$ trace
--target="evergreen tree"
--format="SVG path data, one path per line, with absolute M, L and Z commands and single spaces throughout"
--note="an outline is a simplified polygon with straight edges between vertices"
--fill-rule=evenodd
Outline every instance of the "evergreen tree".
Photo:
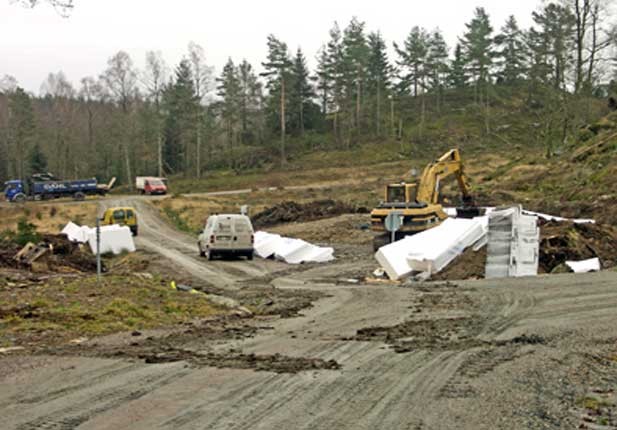
M 540 70 L 536 68 L 535 72 L 543 71 L 548 74 L 542 80 L 548 82 L 556 89 L 565 89 L 567 73 L 571 65 L 570 53 L 572 49 L 572 37 L 575 20 L 569 9 L 551 2 L 542 11 L 533 13 L 533 19 L 538 29 L 532 29 L 530 40 L 534 57 L 538 57 L 543 59 Z
M 42 151 L 37 141 L 32 148 L 29 155 L 29 167 L 31 173 L 42 173 L 47 172 L 48 168 L 48 164 L 47 159 L 45 155 Z
M 492 28 L 489 17 L 484 8 L 476 8 L 474 17 L 471 22 L 466 24 L 467 32 L 464 34 L 463 43 L 464 50 L 470 73 L 477 85 L 481 83 L 486 84 L 490 82 L 491 69 L 493 64 L 494 53 L 493 48 Z
M 393 69 L 388 59 L 386 45 L 385 41 L 379 32 L 369 33 L 368 42 L 369 53 L 367 65 L 367 77 L 366 92 L 370 99 L 375 101 L 374 108 L 377 135 L 381 135 L 382 119 L 382 111 L 383 101 L 390 91 Z
M 253 70 L 252 66 L 247 60 L 243 60 L 239 66 L 237 72 L 240 97 L 239 104 L 239 116 L 242 130 L 241 139 L 242 143 L 249 143 L 255 140 L 256 136 L 255 132 L 259 129 L 258 118 L 258 112 L 261 108 L 262 100 L 262 86 Z
M 292 130 L 299 131 L 300 135 L 304 134 L 307 122 L 306 113 L 312 106 L 315 93 L 310 81 L 310 73 L 302 50 L 299 47 L 293 61 L 292 78 L 292 85 L 290 89 L 290 116 L 292 124 Z
M 447 79 L 449 86 L 458 89 L 464 88 L 468 82 L 468 77 L 466 73 L 467 66 L 467 62 L 463 51 L 463 47 L 461 43 L 458 43 L 455 48 L 454 53 L 454 57 L 450 65 L 449 70 L 448 79 Z
M 163 154 L 165 163 L 173 173 L 183 172 L 188 173 L 190 161 L 190 148 L 195 136 L 195 117 L 199 108 L 199 99 L 196 93 L 190 63 L 184 58 L 176 68 L 174 82 L 166 88 L 163 94 L 163 102 L 166 113 Z
M 234 158 L 233 154 L 234 142 L 238 133 L 238 125 L 240 118 L 241 103 L 243 102 L 237 68 L 234 64 L 231 57 L 224 67 L 221 75 L 217 80 L 217 94 L 221 99 L 221 116 L 230 153 L 229 162 L 230 160 L 230 167 L 234 168 Z
M 355 16 L 350 22 L 343 32 L 342 47 L 343 58 L 342 63 L 343 67 L 346 102 L 352 112 L 353 124 L 357 130 L 360 125 L 362 100 L 366 76 L 367 63 L 369 55 L 369 49 L 364 31 L 365 23 L 360 21 Z
M 401 89 L 407 92 L 412 91 L 413 96 L 418 96 L 425 82 L 427 71 L 426 69 L 429 46 L 429 33 L 424 29 L 417 26 L 413 28 L 401 47 L 395 43 L 394 46 L 399 58 L 396 63 L 400 66 L 399 85 Z
M 523 32 L 520 29 L 514 16 L 510 16 L 502 29 L 500 34 L 495 38 L 495 42 L 498 47 L 497 56 L 497 68 L 498 66 L 497 77 L 498 81 L 509 85 L 517 82 L 524 78 L 527 68 L 526 64 L 528 56 Z
M 428 76 L 430 88 L 437 91 L 440 95 L 448 72 L 448 47 L 441 31 L 435 30 L 430 36 L 428 40 L 428 49 L 426 66 L 426 71 Z
M 287 45 L 283 42 L 279 40 L 273 35 L 269 35 L 267 41 L 268 51 L 267 60 L 262 65 L 266 71 L 261 75 L 267 78 L 266 86 L 269 90 L 268 105 L 268 111 L 271 119 L 279 118 L 281 140 L 280 145 L 280 150 L 281 164 L 285 164 L 286 160 L 286 141 L 285 143 L 287 116 L 286 111 L 287 107 L 292 65 L 289 55 Z
M 24 178 L 27 174 L 25 162 L 25 158 L 34 138 L 35 126 L 34 114 L 30 97 L 21 87 L 17 87 L 14 91 L 9 94 L 9 107 L 11 114 L 9 125 L 9 153 L 13 158 L 13 163 L 17 177 Z

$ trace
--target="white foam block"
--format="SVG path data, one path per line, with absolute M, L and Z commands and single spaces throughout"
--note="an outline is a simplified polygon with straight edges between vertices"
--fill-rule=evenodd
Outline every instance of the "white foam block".
M 132 234 L 129 228 L 130 227 L 115 225 L 105 226 L 100 228 L 100 251 L 102 254 L 111 253 L 117 255 L 123 252 L 134 252 L 136 250 Z M 97 247 L 96 229 L 90 229 L 88 233 L 88 242 L 93 253 L 96 253 Z
M 487 221 L 482 217 L 471 219 L 458 219 L 448 218 L 438 226 L 413 236 L 409 236 L 397 242 L 384 246 L 376 253 L 375 257 L 391 280 L 397 280 L 414 272 L 426 272 L 430 274 L 439 272 L 468 247 L 482 239 L 486 232 Z
M 88 241 L 88 233 L 90 228 L 86 226 L 79 226 L 73 222 L 69 222 L 64 228 L 61 233 L 67 236 L 69 241 L 74 242 L 84 243 Z
M 596 272 L 601 270 L 601 264 L 599 258 L 595 258 L 587 260 L 575 262 L 573 261 L 567 261 L 566 264 L 572 270 L 576 273 L 581 273 Z
M 255 233 L 255 244 L 254 246 L 256 254 L 262 258 L 268 258 L 272 256 L 289 264 L 300 264 L 308 262 L 323 263 L 334 260 L 334 249 L 329 247 L 320 247 L 299 239 L 282 237 L 279 235 L 259 231 Z

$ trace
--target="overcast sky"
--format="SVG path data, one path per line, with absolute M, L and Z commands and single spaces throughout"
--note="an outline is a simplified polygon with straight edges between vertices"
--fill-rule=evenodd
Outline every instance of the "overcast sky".
M 6 74 L 16 77 L 22 87 L 37 94 L 48 72 L 63 71 L 75 85 L 84 76 L 98 76 L 105 68 L 107 58 L 119 50 L 128 51 L 137 67 L 142 67 L 146 50 L 160 50 L 169 65 L 175 65 L 186 52 L 189 40 L 195 41 L 205 48 L 209 63 L 218 74 L 230 55 L 236 62 L 244 57 L 258 68 L 266 55 L 266 37 L 270 32 L 287 43 L 292 52 L 301 45 L 313 67 L 316 52 L 328 39 L 328 32 L 335 20 L 343 27 L 355 16 L 366 22 L 368 31 L 380 30 L 391 48 L 392 41 L 402 41 L 415 24 L 430 29 L 438 27 L 443 31 L 451 48 L 465 29 L 464 25 L 472 18 L 474 7 L 483 6 L 489 12 L 494 28 L 498 30 L 509 15 L 514 14 L 523 28 L 531 25 L 531 12 L 540 5 L 540 0 L 381 0 L 357 0 L 353 1 L 317 0 L 298 2 L 291 0 L 226 0 L 213 2 L 201 0 L 75 0 L 75 8 L 68 18 L 63 18 L 44 2 L 35 9 L 27 9 L 8 0 L 0 0 L 0 77 Z

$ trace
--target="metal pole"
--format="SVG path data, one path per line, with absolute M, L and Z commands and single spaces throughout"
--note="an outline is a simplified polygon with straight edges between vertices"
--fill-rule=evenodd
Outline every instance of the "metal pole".
M 100 242 L 100 219 L 97 213 L 96 224 L 96 249 L 97 271 L 97 283 L 100 284 L 101 278 L 101 265 Z

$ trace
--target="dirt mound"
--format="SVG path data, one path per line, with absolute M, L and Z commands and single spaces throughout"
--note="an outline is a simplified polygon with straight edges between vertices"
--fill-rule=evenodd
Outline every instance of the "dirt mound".
M 299 203 L 292 201 L 283 202 L 267 209 L 259 213 L 252 217 L 252 222 L 256 228 L 262 228 L 284 223 L 312 221 L 327 218 L 333 217 L 344 214 L 357 213 L 368 213 L 367 208 L 360 208 L 338 201 L 327 199 L 329 200 L 320 200 L 307 203 Z
M 39 245 L 47 247 L 51 250 L 40 259 L 46 263 L 50 272 L 66 273 L 67 272 L 96 272 L 96 259 L 92 253 L 81 245 L 70 242 L 64 235 L 44 235 Z M 5 268 L 28 269 L 13 259 L 13 258 L 21 249 L 17 244 L 4 242 L 0 244 L 0 268 Z
M 540 228 L 541 233 L 539 263 L 539 273 L 552 273 L 557 267 L 562 267 L 566 261 L 579 261 L 599 257 L 603 270 L 617 266 L 617 229 L 609 225 L 603 224 L 577 224 L 570 222 L 556 222 L 552 221 L 541 223 Z M 484 279 L 486 256 L 486 247 L 478 252 L 468 249 L 441 272 L 433 276 L 431 280 L 457 280 Z
M 460 280 L 483 279 L 485 275 L 485 269 L 487 253 L 486 247 L 485 247 L 478 251 L 474 251 L 471 247 L 466 250 L 441 272 L 432 276 L 431 280 L 437 281 L 446 280 Z
M 541 225 L 540 260 L 540 270 L 544 272 L 549 273 L 567 261 L 578 261 L 593 258 L 599 258 L 604 269 L 617 266 L 617 229 L 611 226 L 603 224 L 582 224 L 549 222 Z

